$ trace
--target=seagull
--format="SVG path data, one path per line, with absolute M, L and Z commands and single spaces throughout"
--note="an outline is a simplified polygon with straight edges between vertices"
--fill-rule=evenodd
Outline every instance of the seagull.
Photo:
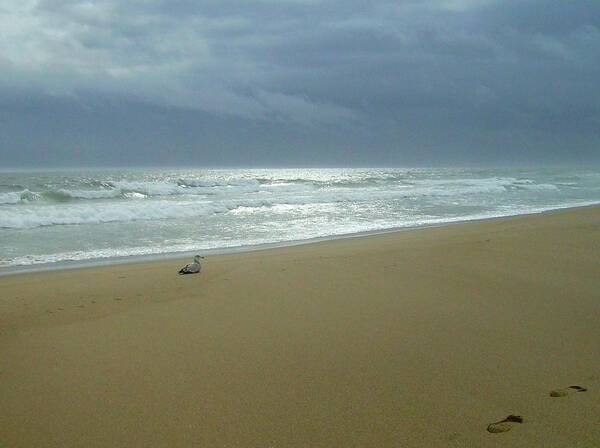
M 180 270 L 179 269 L 179 274 L 188 274 L 199 273 L 201 269 L 200 260 L 204 258 L 204 257 L 197 255 L 194 258 L 194 262 L 190 263 L 185 266 Z

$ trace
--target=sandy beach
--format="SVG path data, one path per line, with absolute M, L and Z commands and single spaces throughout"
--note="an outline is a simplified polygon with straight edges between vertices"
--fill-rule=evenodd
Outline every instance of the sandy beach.
M 0 278 L 0 447 L 7 447 L 371 447 L 600 447 L 600 206 L 313 243 L 294 247 L 208 257 L 200 275 L 177 276 L 185 259 L 13 275 Z M 505 422 L 506 432 L 490 433 L 487 426 L 511 415 L 522 416 L 523 422 Z

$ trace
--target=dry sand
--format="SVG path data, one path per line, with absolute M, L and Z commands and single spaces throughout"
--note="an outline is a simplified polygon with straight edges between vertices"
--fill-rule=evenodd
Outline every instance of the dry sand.
M 542 214 L 361 237 L 270 250 L 209 257 L 200 275 L 177 276 L 181 261 L 164 261 L 0 277 L 0 447 L 263 447 L 600 447 L 600 206 Z M 523 423 L 505 422 L 508 432 L 490 433 L 485 428 L 511 414 L 523 416 Z M 564 396 L 550 397 L 550 391 L 575 385 L 587 388 L 585 393 L 566 388 Z

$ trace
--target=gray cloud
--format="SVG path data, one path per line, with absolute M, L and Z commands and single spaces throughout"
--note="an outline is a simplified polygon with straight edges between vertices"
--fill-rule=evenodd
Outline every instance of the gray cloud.
M 567 161 L 598 160 L 600 108 L 600 6 L 596 2 L 448 0 L 359 2 L 354 0 L 144 1 L 8 0 L 0 10 L 0 164 L 39 156 L 39 145 L 54 149 L 56 163 L 64 162 L 71 148 L 79 148 L 83 163 L 101 163 L 110 152 L 115 162 L 138 163 L 146 155 L 149 162 L 188 160 L 196 147 L 196 163 L 354 163 L 359 164 L 513 160 Z M 160 135 L 156 136 L 156 123 L 169 123 Z M 124 157 L 114 155 L 126 146 L 130 149 Z M 122 127 L 134 131 L 128 140 Z M 43 121 L 53 116 L 54 128 Z M 19 134 L 36 123 L 26 136 Z M 219 158 L 210 150 L 219 146 Z

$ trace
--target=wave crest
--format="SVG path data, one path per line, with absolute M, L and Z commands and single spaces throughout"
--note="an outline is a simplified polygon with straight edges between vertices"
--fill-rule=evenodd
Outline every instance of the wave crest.
M 26 203 L 42 199 L 40 195 L 27 189 L 17 192 L 12 192 L 0 193 L 0 205 L 12 205 L 22 203 Z

